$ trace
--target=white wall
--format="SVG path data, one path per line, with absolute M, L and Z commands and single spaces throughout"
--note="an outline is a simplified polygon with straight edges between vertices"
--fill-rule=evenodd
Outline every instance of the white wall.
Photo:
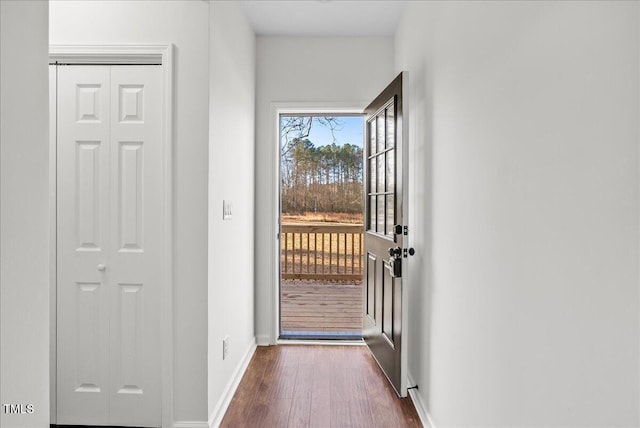
M 277 230 L 277 196 L 276 175 L 277 142 L 274 137 L 276 120 L 272 108 L 274 104 L 300 105 L 309 106 L 315 103 L 323 108 L 328 105 L 365 107 L 393 78 L 393 38 L 385 37 L 340 38 L 302 37 L 258 37 L 257 50 L 256 144 L 256 276 L 256 334 L 259 344 L 266 344 L 273 341 L 272 332 L 274 316 L 273 292 L 276 288 L 275 241 Z
M 210 421 L 218 417 L 226 398 L 225 393 L 233 380 L 233 372 L 242 365 L 245 355 L 250 356 L 254 343 L 254 212 L 255 92 L 255 36 L 242 12 L 239 2 L 213 1 L 210 8 L 211 17 L 210 44 L 210 94 L 209 107 L 210 123 L 209 146 L 209 235 L 208 336 L 209 340 L 208 359 L 208 388 Z M 230 200 L 232 207 L 232 220 L 223 221 L 223 200 Z M 226 359 L 222 359 L 222 339 L 229 336 L 229 353 Z
M 5 414 L 4 407 L 0 407 L 0 426 L 14 428 L 47 426 L 49 422 L 49 262 L 48 146 L 48 5 L 46 1 L 1 1 L 0 7 L 0 269 L 0 404 L 6 404 L 33 405 L 33 414 Z
M 396 38 L 396 69 L 410 72 L 411 217 L 412 242 L 418 253 L 410 265 L 410 371 L 436 427 L 463 426 L 639 426 L 638 165 L 639 117 L 639 15 L 637 2 L 410 2 Z
M 53 1 L 50 6 L 50 43 L 58 44 L 174 44 L 174 148 L 174 254 L 175 352 L 174 419 L 178 421 L 207 421 L 207 191 L 208 169 L 208 84 L 209 5 L 207 1 L 96 1 L 87 2 L 71 1 Z

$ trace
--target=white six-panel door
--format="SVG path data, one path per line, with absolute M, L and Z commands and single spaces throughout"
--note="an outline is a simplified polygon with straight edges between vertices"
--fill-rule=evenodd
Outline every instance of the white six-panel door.
M 160 314 L 165 222 L 163 207 L 162 74 L 160 66 L 82 66 L 58 66 L 57 114 L 57 424 L 137 426 L 154 427 L 161 425 Z

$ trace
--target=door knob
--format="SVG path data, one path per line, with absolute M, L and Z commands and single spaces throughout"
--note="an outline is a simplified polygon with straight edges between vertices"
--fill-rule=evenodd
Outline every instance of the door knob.
M 102 272 L 106 270 L 106 265 L 104 264 L 98 264 L 97 266 L 97 270 Z
M 390 248 L 389 247 L 388 252 L 391 257 L 400 257 L 402 254 L 402 250 L 400 247 L 396 247 L 394 248 Z

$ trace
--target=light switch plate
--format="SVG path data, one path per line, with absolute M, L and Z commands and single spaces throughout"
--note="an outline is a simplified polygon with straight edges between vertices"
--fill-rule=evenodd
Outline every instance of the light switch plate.
M 232 206 L 231 201 L 227 200 L 223 200 L 223 220 L 231 220 L 232 218 Z

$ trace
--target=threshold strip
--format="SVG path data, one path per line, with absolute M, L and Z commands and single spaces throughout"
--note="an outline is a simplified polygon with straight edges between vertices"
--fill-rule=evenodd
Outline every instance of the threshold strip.
M 359 332 L 342 332 L 320 331 L 282 331 L 279 338 L 285 340 L 349 340 L 354 341 L 362 340 L 362 334 Z

